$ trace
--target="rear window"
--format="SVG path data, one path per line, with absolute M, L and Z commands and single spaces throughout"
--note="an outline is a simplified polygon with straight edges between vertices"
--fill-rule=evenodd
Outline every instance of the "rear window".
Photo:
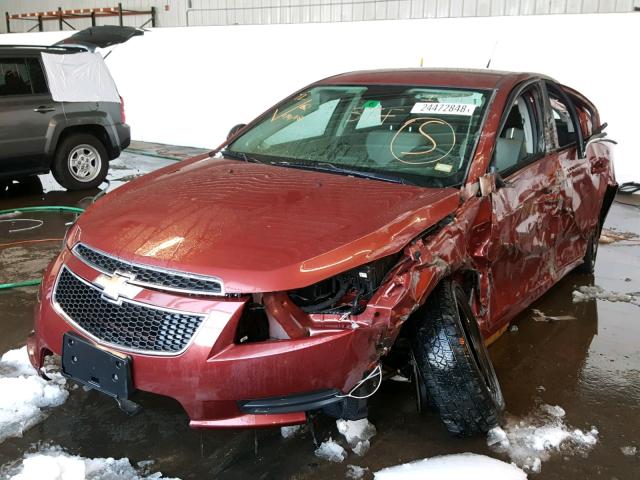
M 47 85 L 41 65 L 38 59 L 34 58 L 0 58 L 0 96 L 6 96 L 36 94 L 47 93 Z
M 294 161 L 298 164 L 334 166 L 403 177 L 412 183 L 425 186 L 449 186 L 461 183 L 478 137 L 488 98 L 488 92 L 438 87 L 412 86 L 346 86 L 313 87 L 278 105 L 261 121 L 229 146 L 230 151 L 239 152 L 264 161 Z

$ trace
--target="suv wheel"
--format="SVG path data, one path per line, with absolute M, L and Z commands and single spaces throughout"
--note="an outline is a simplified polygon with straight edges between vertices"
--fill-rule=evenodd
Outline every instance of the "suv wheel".
M 426 392 L 437 408 L 448 430 L 457 435 L 471 435 L 485 433 L 498 424 L 498 419 L 505 405 L 499 383 L 475 318 L 468 303 L 468 299 L 461 287 L 451 280 L 444 280 L 434 290 L 423 307 L 414 314 L 415 334 L 412 338 L 414 357 L 418 372 L 426 388 Z
M 59 145 L 55 155 L 52 172 L 57 182 L 69 190 L 93 189 L 102 183 L 108 172 L 108 157 L 107 152 L 102 142 L 92 135 L 80 133 L 68 136 Z

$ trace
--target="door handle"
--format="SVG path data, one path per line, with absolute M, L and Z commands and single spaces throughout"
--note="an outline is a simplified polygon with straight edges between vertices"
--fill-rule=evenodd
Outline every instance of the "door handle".
M 46 113 L 50 112 L 55 111 L 55 108 L 53 107 L 40 106 L 32 110 L 38 113 Z

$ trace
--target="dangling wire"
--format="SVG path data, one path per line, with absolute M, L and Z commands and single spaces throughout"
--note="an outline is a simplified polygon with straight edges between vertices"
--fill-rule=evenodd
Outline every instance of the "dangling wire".
M 365 399 L 370 397 L 374 395 L 378 390 L 382 382 L 383 376 L 381 364 L 378 364 L 366 377 L 358 382 L 347 394 L 343 395 L 337 395 L 338 398 L 345 398 L 347 397 L 357 399 Z M 376 376 L 380 376 L 378 382 L 375 388 L 372 392 L 368 394 L 363 396 L 357 396 L 352 394 L 366 382 L 376 377 Z

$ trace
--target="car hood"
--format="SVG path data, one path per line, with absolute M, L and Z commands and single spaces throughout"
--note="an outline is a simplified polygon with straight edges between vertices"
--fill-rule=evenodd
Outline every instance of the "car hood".
M 459 204 L 459 191 L 452 188 L 431 189 L 325 173 L 251 163 L 207 158 L 182 162 L 133 181 L 102 198 L 81 216 L 73 235 L 74 240 L 127 261 L 221 278 L 227 293 L 247 293 L 284 290 L 306 286 L 346 270 L 399 251 L 414 237 L 455 210 Z

